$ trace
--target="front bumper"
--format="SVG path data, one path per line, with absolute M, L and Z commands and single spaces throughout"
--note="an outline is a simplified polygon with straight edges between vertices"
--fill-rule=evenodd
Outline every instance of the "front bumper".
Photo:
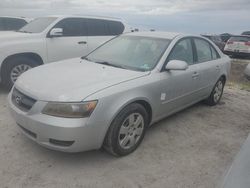
M 41 109 L 47 104 L 47 102 L 39 101 L 36 102 L 30 111 L 24 112 L 14 105 L 11 99 L 11 92 L 8 97 L 9 105 L 11 113 L 16 122 L 27 137 L 41 145 L 50 149 L 66 152 L 77 152 L 91 150 L 100 148 L 102 144 L 99 138 L 101 133 L 99 132 L 101 131 L 100 126 L 93 121 L 92 122 L 87 118 L 81 118 L 77 119 L 71 118 L 62 118 L 45 115 L 41 113 Z

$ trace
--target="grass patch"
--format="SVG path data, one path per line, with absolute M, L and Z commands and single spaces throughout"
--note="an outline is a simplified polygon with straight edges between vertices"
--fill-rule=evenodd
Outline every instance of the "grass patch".
M 242 82 L 244 83 L 240 82 L 242 83 L 234 82 L 231 81 L 227 83 L 227 86 L 230 88 L 236 88 L 241 90 L 245 90 L 250 92 L 250 82 Z

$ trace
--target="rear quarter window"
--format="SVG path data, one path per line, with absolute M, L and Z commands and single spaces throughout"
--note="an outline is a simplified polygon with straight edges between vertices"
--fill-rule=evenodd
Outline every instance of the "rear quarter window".
M 194 43 L 196 48 L 197 56 L 197 62 L 200 63 L 209 61 L 214 60 L 220 58 L 219 54 L 218 53 L 215 49 L 208 41 L 201 39 L 194 39 Z
M 123 33 L 125 28 L 123 24 L 121 22 L 115 21 L 106 21 L 107 25 L 108 25 L 109 35 L 119 35 Z

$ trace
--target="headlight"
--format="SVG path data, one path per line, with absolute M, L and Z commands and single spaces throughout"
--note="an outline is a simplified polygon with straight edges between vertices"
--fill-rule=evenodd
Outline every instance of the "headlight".
M 90 102 L 74 103 L 64 103 L 50 102 L 46 105 L 42 111 L 42 113 L 47 115 L 59 117 L 70 118 L 80 118 L 89 117 L 95 108 L 97 104 L 97 101 L 88 101 Z

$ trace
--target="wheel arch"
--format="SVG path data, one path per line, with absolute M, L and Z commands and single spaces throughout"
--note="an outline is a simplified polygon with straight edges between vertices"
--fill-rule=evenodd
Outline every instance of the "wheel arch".
M 1 79 L 3 75 L 3 71 L 5 70 L 5 66 L 6 67 L 8 62 L 12 59 L 22 57 L 29 58 L 33 60 L 38 64 L 36 65 L 40 65 L 44 64 L 44 62 L 41 56 L 36 53 L 30 52 L 26 52 L 24 53 L 20 53 L 11 55 L 5 58 L 2 64 L 1 65 Z
M 227 78 L 225 74 L 223 74 L 219 77 L 223 79 L 224 83 L 225 84 L 227 80 Z

